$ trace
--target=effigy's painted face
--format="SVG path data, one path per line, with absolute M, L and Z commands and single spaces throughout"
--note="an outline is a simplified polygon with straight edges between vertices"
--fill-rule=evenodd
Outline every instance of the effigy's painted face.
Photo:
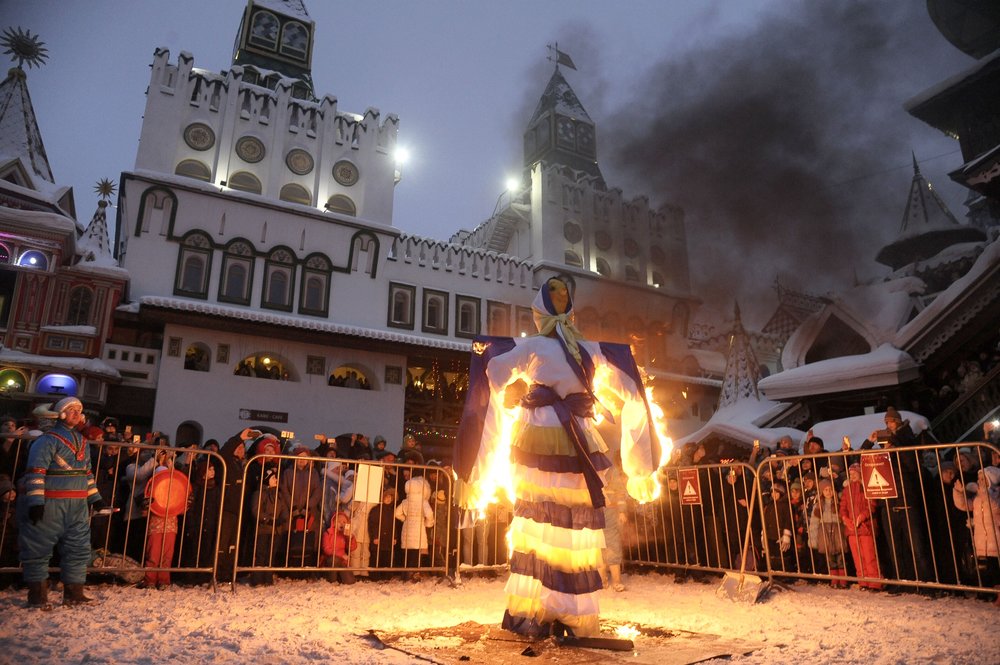
M 548 284 L 550 301 L 552 302 L 557 314 L 562 314 L 566 312 L 569 300 L 569 294 L 567 286 L 561 280 L 555 279 L 549 279 Z

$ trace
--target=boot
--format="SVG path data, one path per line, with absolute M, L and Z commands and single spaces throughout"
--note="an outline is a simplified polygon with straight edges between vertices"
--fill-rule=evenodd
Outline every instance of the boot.
M 48 611 L 52 609 L 52 605 L 48 602 L 48 580 L 44 580 L 37 582 L 27 582 L 28 592 L 27 607 L 40 609 L 44 611 Z
M 84 593 L 84 584 L 78 584 L 64 583 L 64 591 L 63 604 L 67 606 L 71 606 L 88 604 L 94 602 L 94 599 L 87 597 Z

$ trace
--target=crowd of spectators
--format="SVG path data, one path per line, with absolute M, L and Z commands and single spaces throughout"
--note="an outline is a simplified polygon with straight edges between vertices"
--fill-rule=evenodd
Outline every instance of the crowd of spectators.
M 636 507 L 629 540 L 635 560 L 683 565 L 678 579 L 703 576 L 702 568 L 740 569 L 748 519 L 751 533 L 746 568 L 807 576 L 828 575 L 835 587 L 847 586 L 844 576 L 858 577 L 860 588 L 878 590 L 887 586 L 878 580 L 913 581 L 914 585 L 891 585 L 890 589 L 933 593 L 934 583 L 992 588 L 1000 584 L 1000 455 L 986 447 L 957 446 L 920 451 L 906 449 L 924 443 L 890 406 L 883 430 L 874 431 L 858 450 L 845 441 L 838 450 L 832 450 L 818 437 L 808 436 L 801 454 L 791 437 L 781 437 L 773 450 L 757 444 L 742 458 L 727 450 L 724 457 L 709 454 L 704 444 L 689 443 L 673 451 L 672 459 L 663 471 L 664 496 L 660 503 Z M 892 465 L 874 469 L 882 478 L 862 477 L 861 452 L 887 451 Z M 698 503 L 684 501 L 686 470 L 696 469 Z M 984 426 L 984 440 L 996 446 L 1000 431 L 991 421 Z M 883 498 L 872 498 L 863 485 L 895 488 Z M 755 478 L 760 481 L 761 510 L 750 510 Z M 749 470 L 760 465 L 759 476 Z

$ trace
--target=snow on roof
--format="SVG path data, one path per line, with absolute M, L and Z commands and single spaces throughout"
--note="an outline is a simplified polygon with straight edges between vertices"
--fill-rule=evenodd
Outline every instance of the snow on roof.
M 3 151 L 0 145 L 0 165 L 7 166 L 13 161 L 20 162 L 22 169 L 31 181 L 31 187 L 23 187 L 6 180 L 0 181 L 0 185 L 15 194 L 37 200 L 43 203 L 58 207 L 60 202 L 70 187 L 51 183 L 31 171 L 30 165 L 23 156 L 14 155 Z
M 929 270 L 943 265 L 964 260 L 964 259 L 976 256 L 984 247 L 985 243 L 981 241 L 974 242 L 964 242 L 948 246 L 938 253 L 931 257 L 915 263 L 914 267 L 919 271 Z
M 312 20 L 307 11 L 302 0 L 254 0 L 254 5 L 271 10 L 286 16 L 297 18 L 301 20 L 309 22 Z
M 716 351 L 701 349 L 691 349 L 686 353 L 696 359 L 699 366 L 704 370 L 720 376 L 723 375 L 726 369 L 726 358 L 723 353 Z
M 244 201 L 250 205 L 259 206 L 262 199 L 267 201 L 267 205 L 286 210 L 291 213 L 296 214 L 309 213 L 318 218 L 334 219 L 334 213 L 330 213 L 311 206 L 281 200 L 225 187 L 212 183 L 170 173 L 141 169 L 136 169 L 126 173 L 148 180 L 161 182 L 207 193 L 220 194 L 224 193 L 228 197 Z M 358 217 L 352 217 L 349 221 L 338 217 L 337 222 L 352 224 L 360 228 L 366 228 L 377 230 L 395 235 L 399 235 L 399 230 L 390 225 Z
M 936 319 L 968 288 L 975 283 L 985 274 L 1000 265 L 1000 238 L 986 246 L 970 270 L 938 295 L 930 304 L 908 323 L 899 330 L 894 339 L 894 345 L 900 348 L 905 348 Z
M 579 99 L 560 71 L 557 67 L 553 73 L 541 97 L 529 123 L 529 125 L 544 112 L 551 109 L 557 113 L 594 124 Z
M 974 74 L 987 67 L 994 61 L 1000 59 L 1000 49 L 993 53 L 979 60 L 975 64 L 951 77 L 950 77 L 927 89 L 904 103 L 904 107 L 906 111 L 912 114 L 913 110 L 959 83 Z
M 918 365 L 910 355 L 886 343 L 866 354 L 845 356 L 816 362 L 786 370 L 761 380 L 757 386 L 769 399 L 787 399 L 809 395 L 824 394 L 901 384 L 917 377 Z
M 897 332 L 906 321 L 914 305 L 915 295 L 923 293 L 926 289 L 924 282 L 913 275 L 855 286 L 841 294 L 829 294 L 830 304 L 806 318 L 789 338 L 782 352 L 782 365 L 788 368 L 796 368 L 803 364 L 807 353 L 831 317 L 835 316 L 856 331 L 874 347 L 894 340 Z
M 9 364 L 20 364 L 61 369 L 67 371 L 81 371 L 117 379 L 121 378 L 117 370 L 102 360 L 96 358 L 64 357 L 46 356 L 26 353 L 3 347 L 0 351 L 0 363 Z
M 54 180 L 30 98 L 24 70 L 20 66 L 9 69 L 7 77 L 0 83 L 0 155 L 23 158 L 27 173 L 31 174 L 33 183 L 43 179 L 53 184 Z
M 77 222 L 65 214 L 47 211 L 36 211 L 5 207 L 3 207 L 4 223 L 17 223 L 34 230 L 52 232 L 66 236 L 72 235 L 75 242 L 77 228 Z M 31 190 L 25 190 L 9 183 L 3 181 L 3 187 L 15 191 L 20 190 L 27 193 Z
M 767 445 L 773 445 L 783 436 L 789 436 L 797 440 L 803 436 L 803 432 L 794 428 L 785 427 L 769 428 L 758 427 L 757 423 L 765 422 L 788 407 L 788 405 L 765 399 L 743 399 L 717 410 L 706 424 L 698 430 L 673 442 L 675 448 L 683 445 L 688 442 L 695 442 L 703 440 L 712 434 L 716 434 L 750 444 L 756 439 Z
M 46 325 L 39 328 L 43 331 L 67 333 L 68 334 L 77 334 L 93 336 L 97 334 L 97 330 L 95 326 L 87 325 Z
M 647 369 L 646 372 L 650 377 L 667 381 L 671 381 L 720 388 L 722 384 L 722 380 L 693 376 L 654 369 Z
M 863 442 L 876 430 L 885 429 L 884 412 L 819 422 L 813 425 L 808 434 L 822 438 L 827 451 L 839 450 L 844 436 L 848 437 L 853 449 L 858 449 Z M 901 417 L 910 424 L 911 428 L 916 435 L 930 428 L 930 424 L 927 418 L 919 414 L 908 411 L 899 411 Z
M 420 346 L 469 352 L 471 348 L 471 342 L 434 338 L 379 329 L 361 327 L 308 318 L 226 306 L 214 303 L 161 296 L 143 296 L 139 298 L 140 306 L 158 307 L 182 311 L 195 312 L 214 316 L 323 332 L 341 334 Z M 130 311 L 119 307 L 119 311 Z

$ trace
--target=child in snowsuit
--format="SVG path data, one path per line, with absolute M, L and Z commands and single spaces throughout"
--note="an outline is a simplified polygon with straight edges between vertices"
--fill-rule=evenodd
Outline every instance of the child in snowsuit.
M 879 566 L 875 542 L 875 536 L 877 532 L 877 523 L 874 519 L 874 501 L 866 498 L 863 490 L 860 465 L 856 463 L 849 466 L 849 482 L 845 487 L 841 499 L 840 516 L 844 525 L 858 577 L 882 579 Z M 882 589 L 881 583 L 860 581 L 861 588 Z
M 353 571 L 344 569 L 349 565 L 350 553 L 356 549 L 358 544 L 350 531 L 350 521 L 348 515 L 342 512 L 338 512 L 332 517 L 330 525 L 323 534 L 321 545 L 326 565 L 331 565 L 338 570 L 330 571 L 327 575 L 328 582 L 338 581 L 343 584 L 352 584 L 356 581 Z

